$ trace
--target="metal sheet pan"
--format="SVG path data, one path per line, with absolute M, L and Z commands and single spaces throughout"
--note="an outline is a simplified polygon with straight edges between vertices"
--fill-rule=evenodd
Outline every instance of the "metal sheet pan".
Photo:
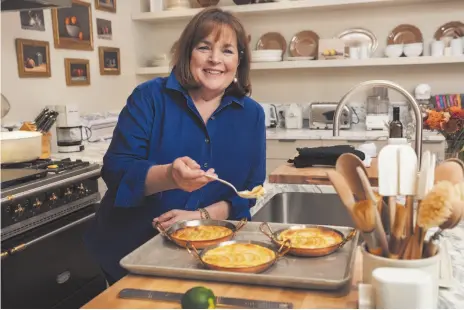
M 312 258 L 287 255 L 283 257 L 269 269 L 259 274 L 249 274 L 209 270 L 203 267 L 199 261 L 189 254 L 187 250 L 170 242 L 159 234 L 123 258 L 120 262 L 121 266 L 130 272 L 136 274 L 159 276 L 184 279 L 204 280 L 257 285 L 307 289 L 338 290 L 351 282 L 353 271 L 359 234 L 356 234 L 354 238 L 338 251 L 328 256 Z M 259 231 L 260 222 L 250 222 L 236 235 L 235 240 L 251 240 L 269 243 L 269 238 Z M 337 229 L 346 235 L 354 228 L 349 227 L 327 226 Z M 276 229 L 281 229 L 292 226 L 292 224 L 269 223 Z

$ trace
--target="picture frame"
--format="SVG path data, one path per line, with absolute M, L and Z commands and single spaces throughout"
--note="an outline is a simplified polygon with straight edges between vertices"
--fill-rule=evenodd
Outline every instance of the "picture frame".
M 16 49 L 18 69 L 18 74 L 20 78 L 47 77 L 51 77 L 50 53 L 49 42 L 43 41 L 17 38 L 16 41 Z
M 116 13 L 116 1 L 118 0 L 95 0 L 95 8 L 98 10 L 114 13 Z
M 94 51 L 93 42 L 92 14 L 91 3 L 78 0 L 72 0 L 72 7 L 69 8 L 51 9 L 52 17 L 54 44 L 55 48 L 60 49 L 66 49 Z
M 96 18 L 96 21 L 97 35 L 99 39 L 112 40 L 112 24 L 111 20 Z
M 45 24 L 44 13 L 42 9 L 33 9 L 31 10 L 22 10 L 19 12 L 21 27 L 21 29 L 27 30 L 44 31 L 45 31 Z
M 119 48 L 100 46 L 99 49 L 99 55 L 100 75 L 118 75 L 121 73 L 120 52 Z
M 71 86 L 83 86 L 90 85 L 90 67 L 88 59 L 66 58 L 64 59 L 65 69 L 66 81 L 66 85 Z

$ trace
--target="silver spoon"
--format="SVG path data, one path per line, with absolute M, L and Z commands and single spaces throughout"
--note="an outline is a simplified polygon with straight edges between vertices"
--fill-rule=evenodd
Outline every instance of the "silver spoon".
M 234 185 L 229 182 L 212 175 L 206 174 L 205 175 L 205 176 L 210 178 L 211 179 L 218 181 L 232 188 L 237 194 L 239 196 L 243 198 L 250 199 L 255 199 L 262 195 L 260 195 L 251 192 L 247 190 L 243 191 L 238 191 L 235 187 Z

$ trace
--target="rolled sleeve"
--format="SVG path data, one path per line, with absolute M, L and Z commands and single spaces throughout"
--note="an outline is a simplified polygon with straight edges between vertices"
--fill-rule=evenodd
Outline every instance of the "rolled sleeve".
M 263 110 L 260 106 L 256 126 L 256 134 L 255 138 L 256 144 L 256 148 L 254 151 L 253 164 L 246 182 L 245 188 L 251 191 L 256 186 L 263 185 L 266 175 L 266 130 Z M 250 220 L 251 219 L 250 208 L 254 206 L 257 200 L 253 199 L 246 199 L 235 195 L 226 200 L 231 204 L 229 219 L 236 220 L 246 217 Z
M 118 122 L 114 131 L 112 140 L 108 150 L 104 157 L 102 171 L 102 177 L 109 189 L 115 193 L 115 200 L 114 205 L 117 207 L 129 207 L 141 205 L 145 196 L 145 181 L 149 168 L 157 163 L 148 160 L 148 152 L 150 139 L 154 116 L 154 106 L 150 95 L 147 90 L 137 87 L 129 97 L 125 106 L 122 110 L 119 116 Z

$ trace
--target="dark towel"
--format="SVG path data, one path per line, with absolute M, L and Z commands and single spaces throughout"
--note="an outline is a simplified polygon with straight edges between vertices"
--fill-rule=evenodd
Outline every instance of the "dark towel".
M 287 163 L 293 163 L 296 168 L 300 168 L 316 166 L 335 166 L 337 160 L 342 154 L 347 153 L 351 153 L 357 156 L 362 160 L 366 159 L 365 158 L 365 154 L 361 151 L 355 150 L 354 146 L 348 145 L 338 145 L 334 146 L 326 147 L 306 148 L 308 147 L 301 148 L 297 148 L 299 155 L 293 159 L 289 159 Z

